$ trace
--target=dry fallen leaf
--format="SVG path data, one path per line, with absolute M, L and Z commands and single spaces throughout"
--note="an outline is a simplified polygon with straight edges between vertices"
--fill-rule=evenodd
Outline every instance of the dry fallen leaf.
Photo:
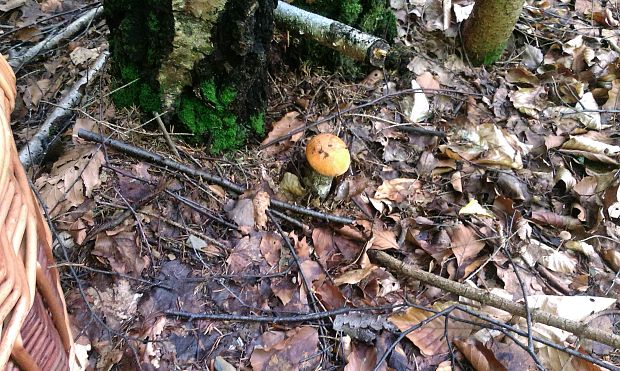
M 272 129 L 262 143 L 263 145 L 272 141 L 296 129 L 301 128 L 304 124 L 304 122 L 298 118 L 299 113 L 294 111 L 288 113 L 278 121 L 274 123 Z M 263 157 L 272 157 L 277 154 L 280 154 L 291 148 L 294 143 L 301 139 L 303 132 L 300 132 L 281 142 L 272 145 L 262 150 Z
M 316 353 L 319 339 L 317 329 L 307 326 L 301 326 L 285 332 L 275 331 L 269 331 L 264 333 L 258 341 L 258 345 L 254 347 L 250 359 L 253 370 L 258 371 L 284 370 L 312 369 L 319 363 L 319 358 L 311 356 Z
M 484 346 L 480 341 L 472 339 L 468 340 L 463 340 L 455 339 L 454 342 L 459 351 L 465 356 L 475 369 L 477 371 L 509 371 L 506 367 L 499 362 L 491 350 Z
M 100 54 L 97 49 L 90 49 L 82 47 L 76 47 L 70 54 L 70 58 L 74 65 L 79 66 L 84 64 L 89 61 L 97 58 Z
M 398 249 L 400 248 L 396 240 L 395 234 L 393 230 L 384 229 L 379 223 L 373 223 L 373 235 L 369 243 L 370 248 L 381 250 L 394 249 Z
M 416 192 L 422 188 L 422 183 L 415 179 L 398 178 L 385 181 L 377 189 L 374 196 L 375 199 L 385 199 L 400 203 L 409 199 L 415 196 Z
M 265 229 L 267 225 L 268 219 L 266 212 L 268 210 L 270 203 L 270 197 L 268 193 L 263 191 L 259 191 L 252 199 L 252 203 L 254 208 L 254 218 L 256 222 L 256 225 L 258 228 Z
M 447 341 L 451 341 L 455 338 L 462 337 L 467 337 L 472 333 L 473 327 L 468 324 L 451 320 L 448 321 L 447 328 L 449 338 L 445 340 L 446 328 L 446 323 L 443 317 L 434 319 L 422 327 L 407 334 L 407 338 L 415 344 L 425 356 L 429 356 L 447 353 L 448 349 Z M 412 307 L 403 312 L 392 315 L 389 319 L 395 325 L 402 331 L 406 331 L 411 327 L 416 325 L 433 315 L 433 313 Z M 463 319 L 467 319 L 468 315 L 459 311 L 454 311 L 449 314 Z M 441 310 L 448 307 L 450 303 L 445 303 L 441 305 L 433 305 L 433 309 L 437 310 Z
M 121 227 L 103 232 L 97 234 L 92 254 L 99 257 L 103 260 L 108 262 L 113 271 L 124 274 L 132 274 L 138 277 L 149 264 L 149 258 L 141 255 L 140 240 L 131 226 L 122 226 Z
M 450 246 L 458 262 L 459 266 L 471 261 L 485 247 L 485 242 L 475 235 L 472 229 L 462 224 L 458 224 L 458 225 L 448 230 L 451 240 Z
M 334 279 L 334 283 L 339 286 L 345 284 L 356 284 L 360 282 L 371 274 L 373 270 L 378 267 L 370 265 L 365 267 L 361 269 L 351 269 L 347 271 L 338 277 Z
M 482 217 L 495 218 L 495 215 L 490 211 L 483 207 L 478 203 L 477 199 L 474 198 L 466 205 L 459 210 L 459 215 L 473 215 Z

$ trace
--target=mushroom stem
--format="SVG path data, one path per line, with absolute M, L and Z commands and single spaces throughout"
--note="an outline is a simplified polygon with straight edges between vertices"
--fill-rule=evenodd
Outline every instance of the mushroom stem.
M 331 188 L 333 179 L 334 177 L 322 175 L 312 169 L 309 169 L 309 173 L 304 181 L 311 192 L 317 194 L 321 200 L 325 200 Z

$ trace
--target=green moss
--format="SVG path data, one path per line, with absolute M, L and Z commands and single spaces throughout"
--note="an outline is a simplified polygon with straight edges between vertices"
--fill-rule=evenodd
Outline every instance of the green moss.
M 486 65 L 490 65 L 495 63 L 500 58 L 504 51 L 506 47 L 506 41 L 496 48 L 493 52 L 486 54 L 483 59 L 482 64 Z
M 349 24 L 354 24 L 360 15 L 362 11 L 362 4 L 357 0 L 352 0 L 350 1 L 340 1 L 340 8 L 339 15 L 337 12 L 336 15 L 338 16 L 338 20 L 344 23 Z
M 108 38 L 110 47 L 112 63 L 113 89 L 112 99 L 117 106 L 124 107 L 136 106 L 146 112 L 161 111 L 161 97 L 157 74 L 162 58 L 167 55 L 171 47 L 170 41 L 173 35 L 173 21 L 171 4 L 169 0 L 106 0 L 104 4 L 104 14 L 111 33 Z
M 365 10 L 356 25 L 363 31 L 368 32 L 385 39 L 390 43 L 397 35 L 397 21 L 393 11 L 389 8 L 385 2 L 380 0 L 369 0 L 365 6 Z
M 120 69 L 120 78 L 115 79 L 114 86 L 117 86 L 117 90 L 112 94 L 112 98 L 116 106 L 123 108 L 127 108 L 133 106 L 139 107 L 146 112 L 161 111 L 161 97 L 159 91 L 150 84 L 142 82 L 136 66 L 126 65 Z
M 257 135 L 262 136 L 265 134 L 265 122 L 264 117 L 265 117 L 264 113 L 260 113 L 250 117 L 250 127 Z
M 238 148 L 244 144 L 248 134 L 248 130 L 237 122 L 237 118 L 232 112 L 231 108 L 237 93 L 230 87 L 217 88 L 213 80 L 209 80 L 200 83 L 200 98 L 192 92 L 186 92 L 180 99 L 178 114 L 179 119 L 197 138 L 204 138 L 210 143 L 210 153 L 218 154 Z M 249 125 L 254 133 L 261 134 L 255 127 L 260 129 L 257 123 L 258 119 L 251 119 Z M 264 134 L 264 122 L 261 129 Z

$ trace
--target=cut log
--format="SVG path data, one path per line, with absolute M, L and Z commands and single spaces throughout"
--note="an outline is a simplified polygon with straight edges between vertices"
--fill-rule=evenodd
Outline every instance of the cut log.
M 275 17 L 277 22 L 294 31 L 304 36 L 332 49 L 336 50 L 344 55 L 359 61 L 368 62 L 374 66 L 382 67 L 389 50 L 389 44 L 384 40 L 337 21 L 304 10 L 291 5 L 280 0 L 275 11 Z

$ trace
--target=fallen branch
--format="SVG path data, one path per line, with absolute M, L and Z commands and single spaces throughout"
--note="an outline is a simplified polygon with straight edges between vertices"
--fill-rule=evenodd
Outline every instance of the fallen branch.
M 402 275 L 460 296 L 477 301 L 484 305 L 489 305 L 523 318 L 527 315 L 525 306 L 492 294 L 487 291 L 449 280 L 431 273 L 420 270 L 393 257 L 384 252 L 375 250 L 368 250 L 368 255 L 372 262 L 386 268 L 391 272 Z M 596 341 L 620 349 L 620 336 L 591 327 L 587 324 L 567 319 L 539 310 L 531 310 L 532 321 L 561 329 L 572 333 L 577 336 Z
M 194 177 L 201 178 L 211 183 L 219 185 L 237 194 L 242 194 L 248 190 L 244 187 L 228 180 L 214 175 L 202 170 L 185 165 L 159 155 L 114 139 L 106 138 L 102 136 L 84 129 L 78 129 L 78 137 L 83 139 L 107 145 L 114 149 L 129 155 L 143 159 L 181 172 Z M 271 205 L 277 208 L 283 209 L 295 212 L 327 221 L 345 224 L 351 224 L 355 221 L 350 218 L 325 213 L 299 206 L 290 204 L 276 199 L 271 199 Z
M 401 306 L 387 306 L 375 307 L 353 308 L 338 308 L 333 310 L 314 313 L 283 316 L 267 316 L 247 315 L 221 314 L 199 313 L 194 313 L 182 311 L 175 311 L 169 310 L 164 312 L 166 315 L 193 320 L 198 320 L 202 319 L 226 321 L 232 321 L 262 323 L 270 323 L 274 324 L 279 323 L 306 322 L 328 318 L 343 314 L 347 314 L 352 312 L 379 311 L 389 311 Z
M 50 145 L 51 139 L 57 132 L 52 133 L 52 129 L 60 119 L 70 113 L 73 108 L 80 102 L 84 91 L 83 86 L 94 79 L 95 76 L 101 71 L 107 60 L 109 52 L 103 51 L 85 75 L 76 82 L 66 96 L 63 98 L 41 126 L 37 132 L 25 146 L 19 151 L 19 158 L 23 166 L 27 169 L 42 158 Z
M 99 6 L 93 9 L 92 9 L 77 19 L 58 34 L 53 35 L 38 43 L 19 56 L 13 57 L 9 62 L 9 64 L 16 73 L 24 65 L 37 56 L 57 47 L 62 40 L 69 39 L 92 23 L 95 18 L 103 14 L 103 6 Z
M 287 28 L 297 32 L 305 37 L 316 41 L 325 46 L 338 51 L 344 55 L 359 61 L 368 61 L 371 65 L 379 67 L 383 66 L 390 47 L 387 41 L 361 31 L 345 24 L 304 10 L 291 5 L 283 1 L 279 1 L 277 7 L 274 12 L 276 22 L 281 23 Z

